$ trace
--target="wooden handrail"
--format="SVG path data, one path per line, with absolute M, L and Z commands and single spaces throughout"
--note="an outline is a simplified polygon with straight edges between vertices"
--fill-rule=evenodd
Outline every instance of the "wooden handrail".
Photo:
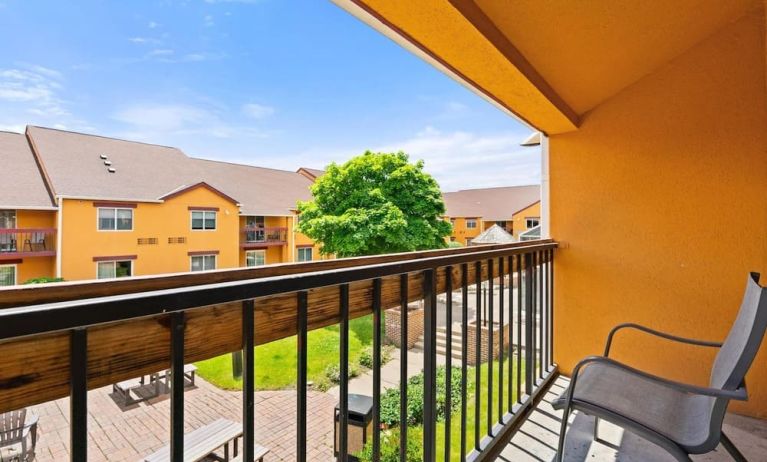
M 557 246 L 552 240 L 493 246 L 484 246 L 291 264 L 203 273 L 156 276 L 120 281 L 97 281 L 62 283 L 0 290 L 0 303 L 6 307 L 81 300 L 123 294 L 138 296 L 145 292 L 184 288 L 186 293 L 195 291 L 193 286 L 279 277 L 290 283 L 294 278 L 283 278 L 289 275 L 311 276 L 319 272 L 387 264 L 388 274 L 396 270 L 396 263 L 402 262 L 401 268 L 416 267 L 422 259 L 453 255 L 455 261 L 468 261 L 477 253 L 482 281 L 489 278 L 487 261 L 480 256 L 499 249 L 505 256 L 547 250 Z M 170 364 L 170 326 L 168 313 L 88 327 L 88 389 L 95 388 L 168 368 Z M 0 341 L 0 413 L 68 396 L 69 389 L 69 330 Z M 241 349 L 242 306 L 240 302 L 235 301 L 186 310 L 185 362 L 194 362 Z M 295 335 L 297 323 L 297 304 L 295 291 L 255 298 L 255 344 L 262 344 Z M 310 330 L 339 323 L 338 284 L 313 288 L 308 291 L 308 326 Z M 358 280 L 350 283 L 349 314 L 353 318 L 371 313 L 372 280 Z M 400 276 L 390 275 L 381 278 L 382 309 L 400 306 Z M 444 269 L 437 271 L 437 292 L 444 292 L 448 275 L 456 288 L 460 284 L 461 266 L 455 265 L 449 275 Z M 422 275 L 418 271 L 408 274 L 408 300 L 413 301 L 422 298 Z M 475 264 L 468 264 L 469 281 L 475 281 Z M 26 308 L 15 308 L 7 312 L 22 311 Z M 93 310 L 103 309 L 94 303 Z M 493 276 L 497 276 L 497 264 Z

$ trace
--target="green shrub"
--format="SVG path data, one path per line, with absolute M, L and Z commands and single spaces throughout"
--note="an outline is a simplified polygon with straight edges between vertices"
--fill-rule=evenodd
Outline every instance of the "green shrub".
M 449 242 L 448 243 L 448 248 L 457 248 L 464 247 L 462 246 L 464 245 L 459 242 L 455 241 L 451 241 Z
M 408 425 L 423 425 L 424 389 L 424 377 L 423 372 L 410 378 L 407 383 L 407 419 Z M 399 406 L 400 398 L 399 387 L 387 389 L 381 397 L 381 422 L 390 427 L 398 426 L 400 417 Z M 438 420 L 444 420 L 446 399 L 446 369 L 443 365 L 437 368 L 437 404 Z M 452 389 L 451 411 L 459 409 L 461 395 L 460 368 L 453 367 L 452 372 Z
M 381 432 L 380 462 L 399 462 L 399 444 L 400 438 L 399 428 L 386 430 Z M 423 459 L 422 436 L 422 429 L 418 427 L 408 427 L 407 435 L 406 462 L 421 462 Z M 356 455 L 361 462 L 373 462 L 372 445 L 372 441 L 369 441 L 365 446 L 361 452 Z
M 364 368 L 369 369 L 373 369 L 373 349 L 372 345 L 363 349 L 360 354 L 359 361 L 360 365 Z M 393 346 L 389 345 L 383 345 L 381 349 L 381 365 L 385 364 L 391 360 L 393 350 Z
M 331 383 L 336 385 L 341 383 L 341 375 L 340 368 L 338 364 L 333 363 L 326 366 L 325 371 L 325 376 Z M 353 363 L 349 365 L 348 376 L 349 374 L 349 379 L 359 376 L 360 372 L 359 367 Z
M 37 277 L 39 278 L 34 278 L 26 280 L 23 284 L 40 284 L 44 283 L 63 282 L 64 280 L 63 278 L 51 277 Z

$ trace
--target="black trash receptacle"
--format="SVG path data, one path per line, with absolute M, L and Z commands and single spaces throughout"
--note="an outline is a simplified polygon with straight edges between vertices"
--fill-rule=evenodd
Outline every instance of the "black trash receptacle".
M 348 430 L 347 443 L 349 458 L 346 460 L 354 462 L 359 460 L 352 455 L 362 450 L 372 434 L 372 419 L 373 401 L 372 397 L 358 394 L 348 394 Z M 337 458 L 339 452 L 340 418 L 340 403 L 336 405 L 334 414 L 335 420 L 334 454 Z

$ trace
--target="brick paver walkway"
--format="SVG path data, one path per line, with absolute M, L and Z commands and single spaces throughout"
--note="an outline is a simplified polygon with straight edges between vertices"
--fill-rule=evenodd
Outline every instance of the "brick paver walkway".
M 91 391 L 89 395 L 89 417 L 88 421 L 89 443 L 89 461 L 136 461 L 167 444 L 169 440 L 170 399 L 168 395 L 125 408 L 117 405 L 118 400 L 113 399 L 110 386 Z M 296 460 L 296 392 L 292 390 L 257 392 L 255 397 L 257 442 L 271 450 L 265 461 Z M 197 388 L 188 388 L 185 394 L 185 429 L 187 433 L 220 417 L 241 422 L 241 393 L 221 390 L 197 377 Z M 69 460 L 69 398 L 59 400 L 32 407 L 30 411 L 40 416 L 36 460 L 41 461 Z M 308 432 L 307 451 L 308 461 L 332 461 L 333 427 L 333 414 L 336 398 L 329 394 L 310 391 L 308 395 Z

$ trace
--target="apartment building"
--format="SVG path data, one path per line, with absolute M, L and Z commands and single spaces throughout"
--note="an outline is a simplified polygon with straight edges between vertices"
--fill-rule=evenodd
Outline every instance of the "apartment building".
M 458 242 L 463 245 L 468 245 L 478 235 L 496 223 L 519 240 L 520 234 L 540 225 L 541 214 L 540 203 L 540 185 L 519 186 L 469 189 L 443 193 L 446 209 L 445 219 L 450 221 L 453 227 L 453 231 L 449 239 L 454 242 Z
M 31 126 L 22 134 L 0 132 L 0 155 L 13 167 L 13 178 L 0 183 L 0 285 L 18 284 L 38 277 L 59 277 L 69 280 L 107 278 L 240 267 L 316 259 L 320 257 L 312 241 L 296 231 L 296 201 L 309 199 L 312 180 L 300 173 L 192 158 L 176 148 Z

